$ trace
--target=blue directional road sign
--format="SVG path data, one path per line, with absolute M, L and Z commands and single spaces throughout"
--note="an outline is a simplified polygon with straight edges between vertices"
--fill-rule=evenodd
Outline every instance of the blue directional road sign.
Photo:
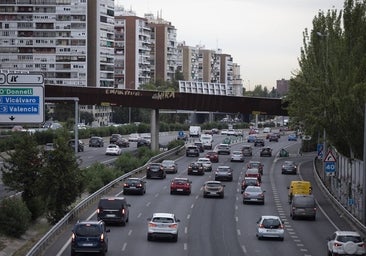
M 323 147 L 324 149 L 323 144 L 317 144 L 317 153 L 318 159 L 322 159 L 323 157 Z

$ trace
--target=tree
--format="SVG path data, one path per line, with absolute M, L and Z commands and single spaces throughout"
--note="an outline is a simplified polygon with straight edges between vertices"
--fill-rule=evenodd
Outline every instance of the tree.
M 90 125 L 95 120 L 93 114 L 89 112 L 83 111 L 81 111 L 80 114 L 80 120 L 86 124 Z
M 31 211 L 33 220 L 40 216 L 43 211 L 39 196 L 40 192 L 39 189 L 40 183 L 40 179 L 42 175 L 43 157 L 34 137 L 27 133 L 19 133 L 18 135 L 20 139 L 18 143 L 14 145 L 15 147 L 13 151 L 8 151 L 6 157 L 2 156 L 4 163 L 3 167 L 1 167 L 2 175 L 2 181 L 6 186 L 15 191 L 21 192 L 22 198 L 30 211 Z

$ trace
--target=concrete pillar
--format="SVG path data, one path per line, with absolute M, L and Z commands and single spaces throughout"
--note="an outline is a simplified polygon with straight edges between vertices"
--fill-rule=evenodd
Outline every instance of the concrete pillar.
M 151 112 L 151 149 L 154 150 L 159 150 L 159 109 L 153 109 Z

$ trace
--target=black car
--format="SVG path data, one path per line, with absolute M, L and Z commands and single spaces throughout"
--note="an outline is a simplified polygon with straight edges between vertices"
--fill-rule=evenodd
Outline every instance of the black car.
M 187 170 L 187 174 L 190 175 L 204 175 L 205 171 L 203 164 L 198 162 L 193 162 L 191 163 L 190 163 Z
M 89 140 L 89 147 L 104 147 L 104 141 L 102 137 L 101 137 L 93 136 L 95 137 L 91 137 Z
M 198 148 L 200 153 L 201 152 L 204 152 L 204 147 L 202 142 L 194 142 L 194 146 L 195 144 Z
M 255 146 L 260 146 L 264 147 L 265 146 L 265 142 L 264 139 L 258 138 L 256 140 L 255 138 L 254 145 Z
M 160 163 L 151 163 L 147 165 L 146 178 L 149 179 L 156 178 L 161 179 L 165 179 L 166 177 L 166 173 L 164 169 L 164 166 Z
M 147 139 L 143 138 L 139 138 L 137 142 L 137 147 L 141 147 L 143 146 L 150 147 L 151 145 L 151 141 Z
M 111 232 L 106 227 L 104 221 L 78 221 L 74 226 L 72 230 L 71 247 L 71 256 L 75 256 L 78 253 L 87 253 L 85 254 L 94 253 L 98 253 L 103 256 L 108 250 L 108 237 L 107 233 Z
M 186 154 L 187 158 L 189 156 L 199 156 L 200 152 L 199 148 L 195 145 L 190 145 L 186 147 Z
M 124 197 L 102 197 L 99 201 L 97 211 L 97 218 L 98 220 L 102 220 L 106 223 L 114 223 L 121 224 L 123 227 L 129 220 L 129 208 L 131 205 L 127 203 L 126 198 Z
M 146 193 L 146 182 L 141 178 L 127 178 L 124 183 L 123 186 L 123 194 L 127 195 L 128 194 L 138 194 L 142 195 Z
M 79 152 L 83 152 L 84 150 L 84 143 L 80 140 L 78 140 L 77 151 Z M 71 148 L 75 149 L 75 139 L 70 139 L 68 142 L 68 144 Z
M 121 134 L 112 134 L 110 138 L 110 144 L 115 144 L 118 140 L 123 138 Z
M 260 152 L 260 156 L 263 157 L 268 156 L 266 157 L 271 157 L 272 155 L 272 149 L 268 147 L 263 147 Z
M 130 145 L 130 141 L 129 143 L 128 139 L 124 138 L 120 138 L 114 143 L 117 145 L 122 148 L 123 147 L 129 147 Z
M 278 142 L 279 140 L 279 139 L 278 135 L 274 134 L 270 134 L 268 139 L 269 139 L 270 142 L 275 141 L 273 142 Z
M 294 161 L 285 161 L 282 166 L 281 171 L 282 174 L 297 174 L 297 167 Z

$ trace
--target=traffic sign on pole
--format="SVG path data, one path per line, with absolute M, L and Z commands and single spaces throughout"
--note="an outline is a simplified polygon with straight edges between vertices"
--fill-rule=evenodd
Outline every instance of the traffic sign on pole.
M 324 162 L 336 162 L 336 159 L 332 152 L 333 151 L 328 151 L 328 152 L 325 157 L 324 160 Z
M 44 91 L 43 76 L 36 74 L 19 74 L 15 73 L 13 74 L 7 74 L 5 82 L 6 83 L 0 84 L 0 124 L 12 124 L 35 123 L 44 123 Z M 1 78 L 4 74 L 0 74 Z

